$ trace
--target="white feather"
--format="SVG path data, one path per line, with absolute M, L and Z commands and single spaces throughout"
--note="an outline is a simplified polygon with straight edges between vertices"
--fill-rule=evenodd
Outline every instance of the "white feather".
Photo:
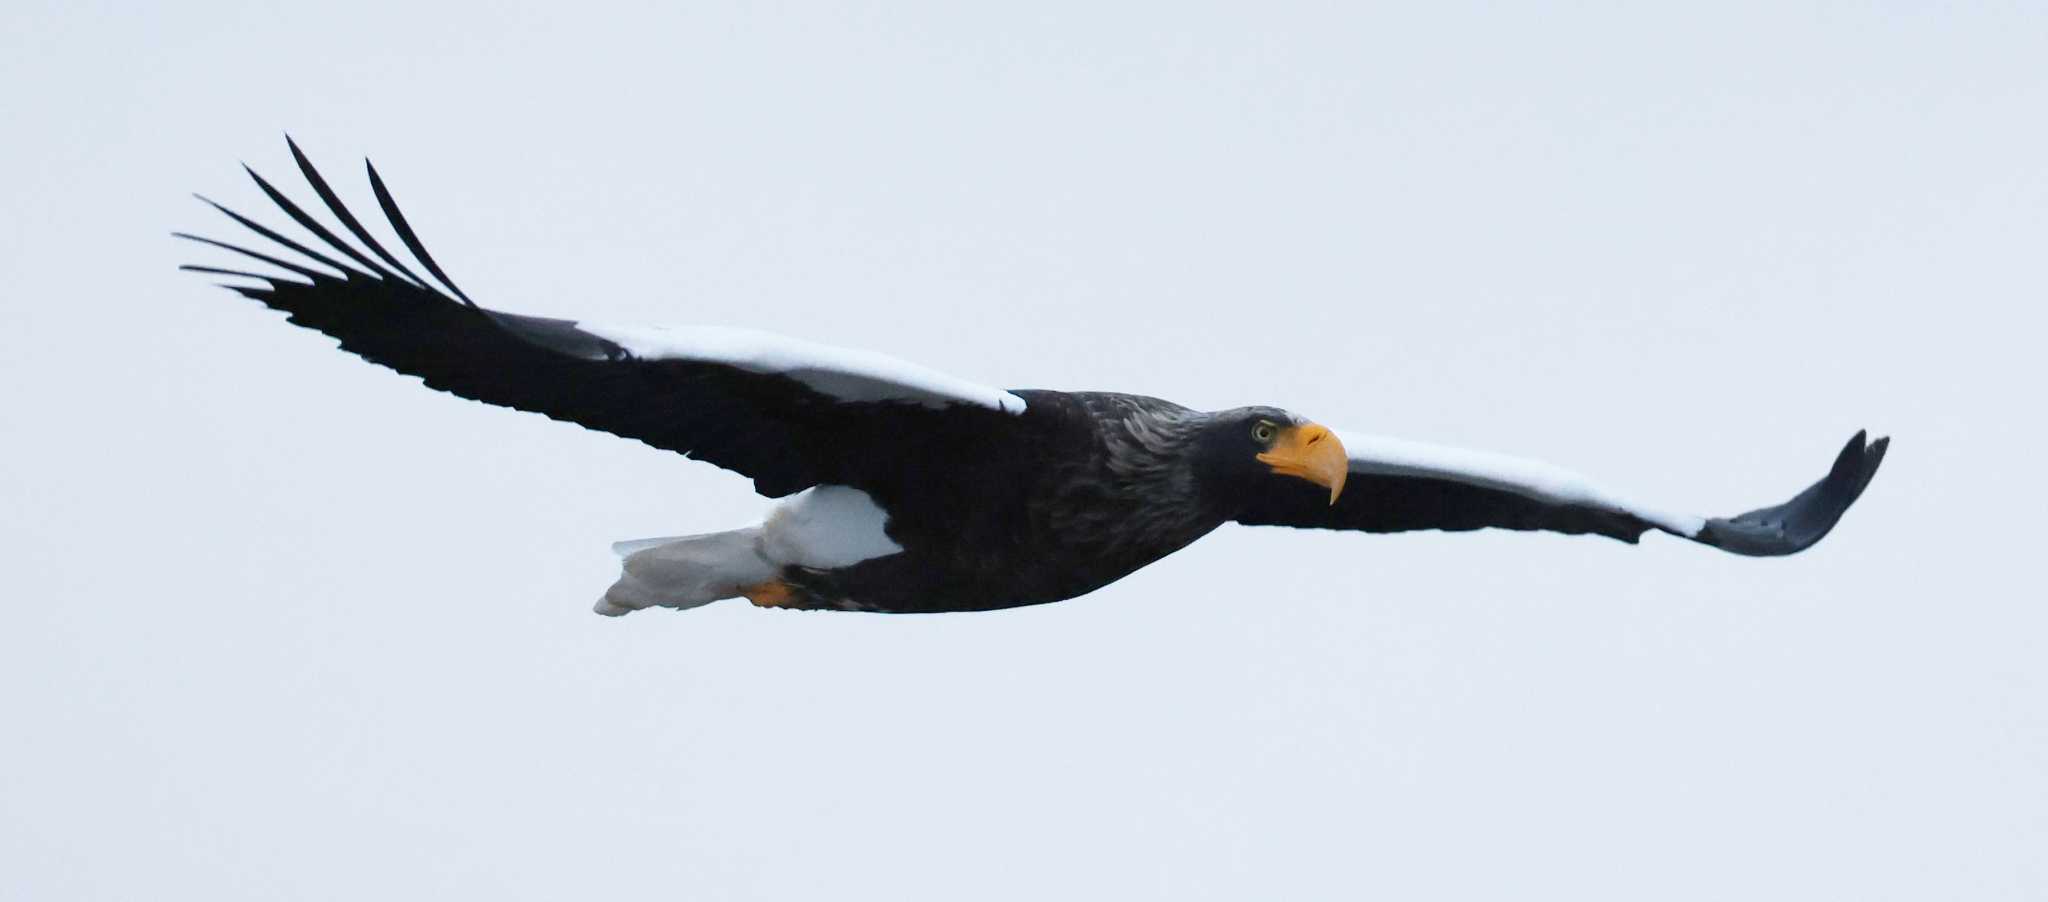
M 778 563 L 816 569 L 837 569 L 904 550 L 886 534 L 887 513 L 863 491 L 841 486 L 818 486 L 786 499 L 771 512 L 763 524 L 762 550 L 765 557 Z
M 755 373 L 785 375 L 834 398 L 849 401 L 907 401 L 935 407 L 964 404 L 1022 414 L 1026 403 L 1015 395 L 876 352 L 832 346 L 749 329 L 710 326 L 672 327 L 627 327 L 579 321 L 575 328 L 616 343 L 638 358 L 702 361 L 727 365 Z
M 1703 518 L 1664 511 L 1623 500 L 1579 473 L 1539 461 L 1368 434 L 1338 432 L 1338 437 L 1349 454 L 1352 472 L 1440 478 L 1502 490 L 1549 503 L 1588 506 L 1632 515 L 1678 535 L 1695 538 L 1704 526 Z

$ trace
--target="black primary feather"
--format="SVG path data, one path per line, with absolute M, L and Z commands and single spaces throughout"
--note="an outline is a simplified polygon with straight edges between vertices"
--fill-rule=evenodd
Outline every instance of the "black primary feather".
M 299 170 L 331 213 L 365 246 L 391 267 L 417 287 L 425 287 L 426 283 L 392 255 L 374 238 L 339 198 L 326 181 L 318 172 L 294 141 L 286 135 L 287 145 Z

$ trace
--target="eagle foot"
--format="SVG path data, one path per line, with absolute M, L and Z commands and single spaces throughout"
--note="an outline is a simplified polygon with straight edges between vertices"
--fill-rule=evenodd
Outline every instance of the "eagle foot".
M 778 579 L 739 588 L 739 593 L 756 606 L 767 608 L 793 608 L 802 606 L 802 595 L 791 585 Z

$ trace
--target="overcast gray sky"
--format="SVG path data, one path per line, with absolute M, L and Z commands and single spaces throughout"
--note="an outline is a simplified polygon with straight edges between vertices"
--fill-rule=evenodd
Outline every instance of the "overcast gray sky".
M 2038 899 L 2048 895 L 2048 616 L 2040 597 L 2042 302 L 2048 295 L 2048 8 L 2038 4 L 1707 4 L 1692 12 L 1445 4 L 1252 6 L 531 4 L 432 10 L 399 3 L 106 5 L 15 0 L 0 7 L 6 418 L 0 518 L 8 586 L 0 650 L 0 898 L 346 899 L 439 892 L 498 898 L 1103 898 Z M 359 161 L 372 155 L 438 258 L 475 298 L 507 309 L 629 321 L 738 324 L 891 353 L 997 386 L 1136 390 L 1204 407 L 1273 402 L 1339 426 L 1533 456 L 1576 468 L 1665 506 L 1722 515 L 1781 500 L 1816 477 L 1857 427 L 1897 436 L 1883 473 L 1827 542 L 1788 560 L 1744 560 L 1653 535 L 1642 545 L 1524 534 L 1370 536 L 1230 528 L 1091 597 L 995 614 L 893 617 L 760 611 L 739 603 L 605 620 L 588 609 L 615 574 L 611 540 L 739 526 L 762 508 L 741 478 L 632 443 L 430 392 L 172 267 L 212 257 L 166 233 L 236 231 L 186 191 L 262 211 L 243 159 L 299 195 L 280 131 L 291 130 L 351 202 L 374 210 Z

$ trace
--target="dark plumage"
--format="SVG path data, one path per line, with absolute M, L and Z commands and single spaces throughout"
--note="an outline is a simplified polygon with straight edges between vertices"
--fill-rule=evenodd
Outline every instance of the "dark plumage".
M 1002 392 L 872 354 L 723 329 L 643 330 L 490 311 L 470 301 L 425 250 L 373 167 L 367 172 L 379 206 L 424 277 L 371 236 L 294 144 L 297 166 L 353 245 L 251 171 L 264 193 L 326 248 L 318 250 L 222 207 L 223 214 L 302 258 L 297 261 L 211 239 L 182 235 L 268 264 L 299 278 L 204 266 L 190 270 L 258 281 L 229 287 L 339 340 L 343 349 L 462 397 L 544 414 L 674 451 L 747 475 L 763 495 L 788 498 L 761 524 L 729 532 L 621 543 L 625 572 L 598 607 L 609 615 L 654 605 L 687 607 L 738 594 L 767 606 L 899 612 L 982 610 L 1055 601 L 1087 593 L 1175 551 L 1228 522 L 1382 532 L 1498 528 L 1596 534 L 1633 543 L 1652 528 L 1745 555 L 1787 555 L 1825 536 L 1874 474 L 1888 443 L 1854 438 L 1826 478 L 1785 504 L 1722 520 L 1672 515 L 1618 500 L 1575 474 L 1536 463 L 1366 436 L 1343 436 L 1275 407 L 1204 413 L 1153 398 L 1110 393 Z

